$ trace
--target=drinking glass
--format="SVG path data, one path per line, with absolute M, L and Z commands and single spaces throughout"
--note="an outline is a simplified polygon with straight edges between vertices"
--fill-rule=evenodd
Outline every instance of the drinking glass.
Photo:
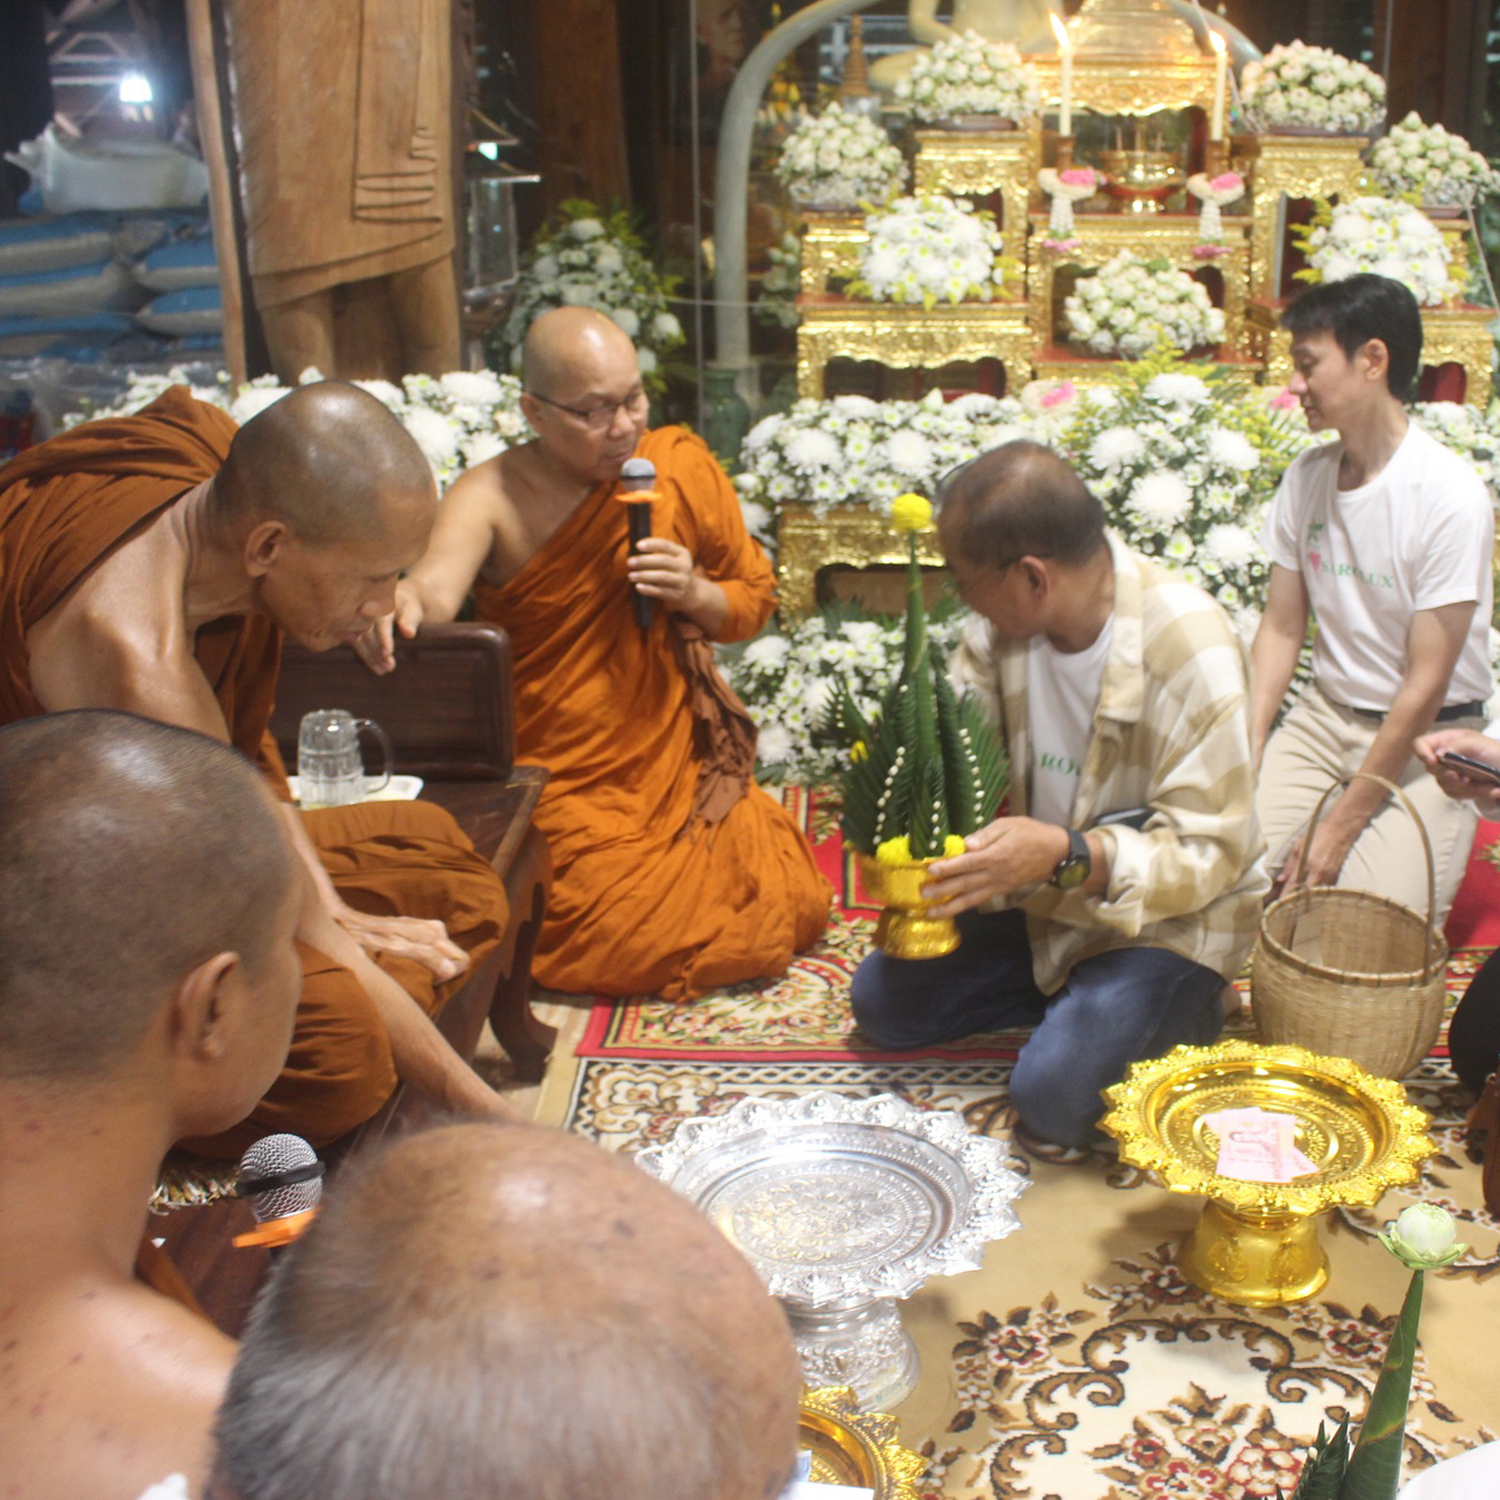
M 370 719 L 356 718 L 344 709 L 316 710 L 303 715 L 299 729 L 297 770 L 300 786 L 300 801 L 303 808 L 349 805 L 361 801 L 389 784 L 394 758 L 391 742 L 385 732 Z M 385 762 L 380 776 L 366 778 L 358 736 L 366 731 L 379 741 Z

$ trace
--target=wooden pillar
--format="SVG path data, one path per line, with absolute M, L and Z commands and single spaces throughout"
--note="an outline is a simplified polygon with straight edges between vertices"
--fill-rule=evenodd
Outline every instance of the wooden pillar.
M 1440 123 L 1484 149 L 1483 91 L 1485 40 L 1489 6 L 1482 0 L 1374 0 L 1374 51 L 1377 68 L 1389 51 L 1388 117 L 1394 124 L 1415 109 L 1427 123 Z
M 546 0 L 533 6 L 540 171 L 544 206 L 549 213 L 566 198 L 585 198 L 600 203 L 630 201 L 621 87 L 619 31 L 614 0 Z

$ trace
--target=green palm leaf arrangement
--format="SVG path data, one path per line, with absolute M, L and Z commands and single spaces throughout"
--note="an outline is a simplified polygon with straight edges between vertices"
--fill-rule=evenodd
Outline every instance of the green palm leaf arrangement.
M 959 700 L 948 678 L 945 661 L 929 640 L 916 535 L 931 523 L 931 505 L 915 494 L 901 496 L 893 503 L 892 524 L 909 539 L 908 589 L 902 669 L 868 722 L 842 684 L 830 711 L 830 728 L 853 749 L 842 783 L 844 839 L 853 848 L 891 865 L 962 852 L 962 839 L 993 820 L 1007 786 L 1008 765 L 998 739 L 981 706 L 972 696 Z

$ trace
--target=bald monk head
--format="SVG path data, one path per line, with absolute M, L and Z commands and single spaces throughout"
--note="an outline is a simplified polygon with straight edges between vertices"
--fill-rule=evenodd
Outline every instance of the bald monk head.
M 5 1494 L 17 1500 L 128 1500 L 175 1470 L 201 1485 L 208 1465 L 210 1423 L 228 1375 L 234 1346 L 205 1319 L 136 1279 L 149 1200 L 163 1156 L 177 1138 L 225 1130 L 252 1108 L 285 1061 L 302 980 L 294 937 L 301 890 L 275 805 L 254 768 L 230 748 L 191 732 L 117 712 L 85 710 L 24 720 L 0 729 L 0 1403 Z
M 571 479 L 588 486 L 617 478 L 624 461 L 634 452 L 649 416 L 649 399 L 644 390 L 634 345 L 613 321 L 596 310 L 566 306 L 545 313 L 531 325 L 522 348 L 523 408 L 545 460 Z
M 354 385 L 330 381 L 299 387 L 249 420 L 234 436 L 227 459 L 209 486 L 204 510 L 215 545 L 235 551 L 254 584 L 254 604 L 302 644 L 317 650 L 361 637 L 372 621 L 391 610 L 396 579 L 423 554 L 435 518 L 437 498 L 431 467 L 404 425 L 377 399 Z
M 419 1500 L 435 1494 L 458 1500 L 774 1500 L 789 1477 L 797 1447 L 798 1366 L 782 1313 L 739 1253 L 687 1202 L 622 1159 L 578 1138 L 532 1128 L 465 1125 L 408 1138 L 337 1183 L 319 1220 L 287 1256 L 255 1311 L 216 1430 L 215 1496 L 229 1500 Z

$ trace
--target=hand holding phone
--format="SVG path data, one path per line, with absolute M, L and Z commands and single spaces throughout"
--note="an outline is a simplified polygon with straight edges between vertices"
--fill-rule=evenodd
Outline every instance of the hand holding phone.
M 1449 751 L 1441 751 L 1437 757 L 1439 763 L 1471 779 L 1483 781 L 1490 784 L 1500 786 L 1500 770 L 1476 758 Z

